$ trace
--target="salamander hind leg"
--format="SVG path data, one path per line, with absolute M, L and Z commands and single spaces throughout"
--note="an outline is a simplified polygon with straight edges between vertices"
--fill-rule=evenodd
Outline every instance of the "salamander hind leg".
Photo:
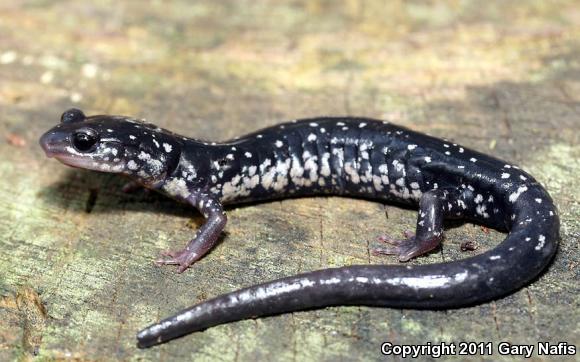
M 378 238 L 389 246 L 377 247 L 372 250 L 373 254 L 378 255 L 397 255 L 400 262 L 406 262 L 413 258 L 427 253 L 437 248 L 443 239 L 443 221 L 445 217 L 451 213 L 459 213 L 456 193 L 449 190 L 438 189 L 429 191 L 423 194 L 420 201 L 415 235 L 409 231 L 404 232 L 404 239 L 396 239 L 386 235 Z

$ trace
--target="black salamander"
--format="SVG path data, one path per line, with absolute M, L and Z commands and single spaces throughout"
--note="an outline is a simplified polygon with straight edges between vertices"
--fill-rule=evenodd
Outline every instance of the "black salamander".
M 537 181 L 516 166 L 445 140 L 439 139 L 382 121 L 350 117 L 305 119 L 275 126 L 223 143 L 205 142 L 181 136 L 131 117 L 101 115 L 86 117 L 80 110 L 72 109 L 64 113 L 59 124 L 42 136 L 40 143 L 48 156 L 74 167 L 125 174 L 140 184 L 192 205 L 204 215 L 207 221 L 183 250 L 165 253 L 159 264 L 176 264 L 180 273 L 205 255 L 215 244 L 226 223 L 225 204 L 313 195 L 342 195 L 419 206 L 415 235 L 409 234 L 403 241 L 383 236 L 384 246 L 374 249 L 375 254 L 394 254 L 403 262 L 437 248 L 443 240 L 443 219 L 463 219 L 508 232 L 507 238 L 495 248 L 480 255 L 452 262 L 426 265 L 359 265 L 315 271 L 264 283 L 229 293 L 201 303 L 146 328 L 137 334 L 138 346 L 144 348 L 196 331 L 227 322 L 311 308 L 335 305 L 362 305 L 430 309 L 451 308 L 471 305 L 491 300 L 515 291 L 536 277 L 549 263 L 556 251 L 559 237 L 559 218 L 551 197 Z

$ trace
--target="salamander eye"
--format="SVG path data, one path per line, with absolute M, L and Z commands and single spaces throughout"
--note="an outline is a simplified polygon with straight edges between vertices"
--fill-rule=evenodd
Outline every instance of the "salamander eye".
M 71 108 L 63 113 L 61 117 L 61 123 L 72 123 L 79 122 L 83 121 L 86 117 L 82 111 L 78 109 L 74 108 Z
M 92 150 L 97 142 L 98 139 L 94 131 L 88 130 L 83 130 L 77 132 L 73 134 L 72 138 L 72 142 L 73 146 L 77 151 L 82 152 L 87 152 Z

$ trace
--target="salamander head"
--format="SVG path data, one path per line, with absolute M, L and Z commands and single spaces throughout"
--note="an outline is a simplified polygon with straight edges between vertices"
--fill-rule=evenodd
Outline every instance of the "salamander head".
M 181 144 L 178 137 L 170 132 L 149 124 L 129 117 L 101 115 L 86 117 L 79 109 L 71 109 L 63 113 L 60 123 L 44 134 L 40 139 L 40 144 L 46 153 L 48 157 L 52 157 L 69 166 L 107 172 L 122 173 L 135 177 L 146 183 L 154 182 L 172 171 L 178 165 L 181 149 Z

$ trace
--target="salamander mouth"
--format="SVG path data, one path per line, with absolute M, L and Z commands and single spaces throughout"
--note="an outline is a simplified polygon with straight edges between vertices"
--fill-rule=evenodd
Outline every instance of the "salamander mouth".
M 85 168 L 92 169 L 90 160 L 86 159 L 79 158 L 71 155 L 59 154 L 54 154 L 53 157 L 60 162 L 66 165 L 78 168 Z
M 53 157 L 60 162 L 68 166 L 76 168 L 92 170 L 106 172 L 121 172 L 123 168 L 122 164 L 118 163 L 103 161 L 96 160 L 90 157 L 84 157 L 78 154 L 53 152 Z
M 80 167 L 87 166 L 90 161 L 74 155 L 69 153 L 63 152 L 57 143 L 51 142 L 51 138 L 49 134 L 44 134 L 40 140 L 40 144 L 45 153 L 48 158 L 54 158 L 64 164 L 75 167 Z

